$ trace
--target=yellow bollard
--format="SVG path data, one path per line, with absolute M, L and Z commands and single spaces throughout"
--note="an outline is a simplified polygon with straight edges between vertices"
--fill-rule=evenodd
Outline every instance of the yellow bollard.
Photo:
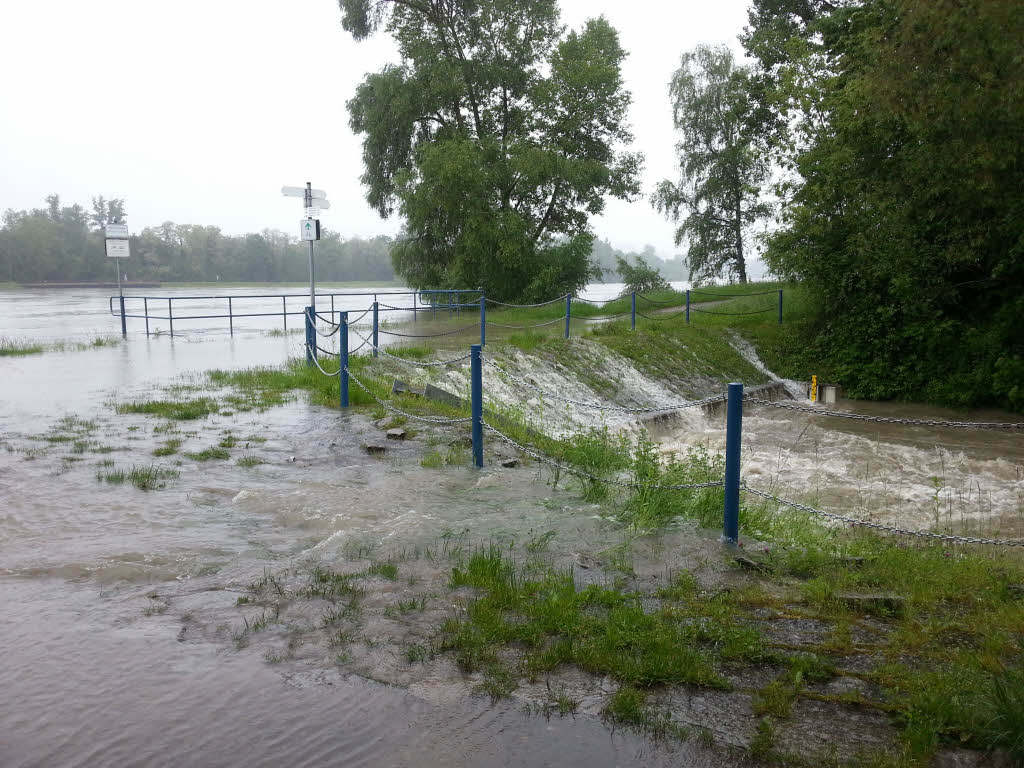
M 811 380 L 810 401 L 813 402 L 817 402 L 817 388 L 818 390 L 817 376 L 813 375 Z

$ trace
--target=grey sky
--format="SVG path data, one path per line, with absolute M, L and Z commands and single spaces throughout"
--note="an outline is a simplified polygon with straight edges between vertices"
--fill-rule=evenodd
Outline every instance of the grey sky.
M 362 201 L 360 145 L 349 129 L 344 105 L 365 74 L 396 58 L 390 39 L 382 35 L 358 44 L 342 29 L 335 0 L 180 0 L 158 3 L 150 0 L 5 1 L 0 8 L 0 55 L 4 116 L 0 124 L 0 209 L 40 207 L 46 194 L 58 192 L 66 202 L 88 203 L 91 195 L 125 197 L 132 231 L 163 222 L 216 224 L 229 234 L 275 227 L 292 233 L 302 212 L 299 201 L 280 197 L 280 186 L 309 182 L 327 191 L 333 207 L 322 216 L 325 225 L 346 235 L 395 234 L 399 221 L 383 221 Z M 618 30 L 629 56 L 623 74 L 635 97 L 631 115 L 637 148 L 645 154 L 644 199 L 630 204 L 610 200 L 606 214 L 592 223 L 597 234 L 621 248 L 636 249 L 651 242 L 664 258 L 674 254 L 672 226 L 653 211 L 646 196 L 659 179 L 675 175 L 674 141 L 666 86 L 682 52 L 700 42 L 724 43 L 741 53 L 736 38 L 746 22 L 747 0 L 691 1 L 561 0 L 563 20 L 573 28 L 602 12 Z

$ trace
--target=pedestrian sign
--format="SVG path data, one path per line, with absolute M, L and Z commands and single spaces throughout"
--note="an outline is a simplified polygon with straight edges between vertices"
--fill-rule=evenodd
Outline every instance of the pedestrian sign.
M 300 240 L 305 241 L 314 241 L 320 239 L 320 223 L 318 219 L 304 219 L 300 221 Z

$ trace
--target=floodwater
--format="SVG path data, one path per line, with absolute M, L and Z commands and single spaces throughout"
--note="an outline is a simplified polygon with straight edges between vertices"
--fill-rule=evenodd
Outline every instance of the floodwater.
M 389 551 L 472 532 L 474 541 L 525 536 L 540 524 L 592 542 L 612 534 L 573 493 L 463 468 L 421 469 L 422 443 L 393 445 L 386 459 L 370 458 L 360 447 L 381 434 L 368 418 L 294 403 L 259 414 L 222 413 L 181 427 L 182 451 L 200 451 L 231 433 L 239 441 L 230 461 L 155 460 L 150 453 L 171 435 L 155 433 L 156 418 L 114 414 L 111 401 L 153 394 L 157 386 L 199 381 L 202 370 L 278 363 L 301 351 L 299 337 L 236 327 L 234 338 L 197 322 L 148 338 L 136 319 L 124 344 L 0 359 L 0 586 L 5 598 L 0 627 L 4 648 L 0 677 L 0 766 L 250 765 L 445 766 L 575 765 L 588 766 L 697 764 L 686 746 L 670 751 L 629 732 L 610 731 L 595 715 L 547 718 L 523 714 L 521 702 L 493 705 L 484 697 L 469 695 L 469 683 L 445 697 L 372 681 L 363 672 L 319 656 L 272 667 L 258 647 L 238 648 L 231 638 L 244 618 L 234 600 L 254 578 L 304 562 L 336 560 L 354 544 Z M 0 336 L 25 340 L 84 341 L 118 334 L 120 321 L 107 311 L 105 291 L 0 293 Z M 180 467 L 180 477 L 151 492 L 97 480 L 97 473 L 151 462 Z M 246 469 L 235 464 L 241 456 L 256 456 L 265 464 Z
M 301 351 L 301 335 L 268 335 L 281 317 L 240 320 L 232 337 L 221 321 L 175 321 L 175 336 L 146 334 L 141 320 L 129 320 L 129 340 L 109 346 L 0 359 L 0 586 L 6 600 L 0 623 L 4 649 L 0 680 L 0 765 L 323 765 L 644 766 L 728 764 L 690 744 L 669 748 L 601 724 L 596 707 L 565 718 L 523 714 L 522 702 L 493 705 L 451 669 L 428 686 L 401 678 L 408 665 L 384 657 L 385 635 L 351 650 L 351 660 L 342 663 L 319 647 L 292 647 L 296 634 L 313 632 L 299 614 L 246 647 L 234 641 L 244 616 L 235 598 L 265 572 L 287 572 L 300 566 L 433 546 L 467 535 L 475 542 L 524 538 L 555 530 L 563 551 L 591 551 L 616 545 L 619 533 L 574 493 L 542 483 L 537 470 L 422 469 L 422 441 L 391 445 L 385 459 L 371 458 L 360 446 L 381 436 L 369 417 L 310 406 L 301 400 L 261 413 L 220 412 L 171 434 L 155 433 L 156 418 L 115 414 L 110 404 L 174 383 L 202 386 L 202 370 L 280 363 Z M 960 523 L 965 503 L 1009 525 L 1022 508 L 1024 452 L 1019 434 L 903 428 L 754 409 L 745 420 L 744 476 L 751 485 L 795 493 L 811 487 L 822 505 L 926 525 Z M 107 311 L 107 291 L 0 292 L 0 338 L 83 341 L 119 334 L 119 320 Z M 157 492 L 100 481 L 96 473 L 153 462 L 174 468 L 181 474 Z M 712 413 L 658 438 L 665 451 L 724 443 L 723 416 Z M 195 462 L 177 455 L 155 461 L 151 452 L 173 434 L 185 451 L 201 451 L 232 435 L 231 461 Z M 931 418 L 947 415 L 931 408 L 857 404 L 879 414 Z M 373 289 L 359 289 L 363 296 L 336 300 L 335 311 L 365 309 Z M 620 286 L 593 286 L 589 299 L 612 298 Z M 399 566 L 442 575 L 448 563 Z M 681 533 L 666 553 L 693 546 Z M 243 456 L 265 462 L 249 469 L 236 465 Z M 267 661 L 287 646 L 288 662 Z M 431 328 L 436 320 L 421 316 L 416 327 Z M 986 413 L 977 416 L 1006 421 L 1008 414 Z M 256 299 L 232 303 L 267 309 Z M 208 314 L 216 299 L 194 312 Z

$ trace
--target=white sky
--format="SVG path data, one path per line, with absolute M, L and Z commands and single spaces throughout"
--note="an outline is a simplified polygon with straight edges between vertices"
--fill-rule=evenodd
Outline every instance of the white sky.
M 350 132 L 345 104 L 366 73 L 396 59 L 392 43 L 384 34 L 358 44 L 342 29 L 335 0 L 97 0 L 1 0 L 0 5 L 0 105 L 0 209 L 41 207 L 45 196 L 57 191 L 64 202 L 88 205 L 93 194 L 125 198 L 131 230 L 168 221 L 216 225 L 233 234 L 270 227 L 294 231 L 302 214 L 300 200 L 282 198 L 279 187 L 309 182 L 326 191 L 333 207 L 321 215 L 325 225 L 345 235 L 395 234 L 400 222 L 382 220 L 365 204 L 359 178 L 362 171 L 359 140 Z M 596 234 L 627 250 L 652 243 L 664 258 L 674 254 L 673 226 L 652 211 L 648 197 L 656 181 L 677 174 L 667 84 L 683 52 L 700 42 L 726 43 L 740 56 L 737 38 L 746 22 L 747 0 L 561 0 L 563 21 L 576 29 L 587 18 L 604 14 L 619 32 L 629 56 L 624 67 L 625 81 L 635 97 L 630 116 L 636 138 L 633 148 L 645 153 L 644 198 L 632 204 L 610 199 L 605 215 L 592 222 Z

